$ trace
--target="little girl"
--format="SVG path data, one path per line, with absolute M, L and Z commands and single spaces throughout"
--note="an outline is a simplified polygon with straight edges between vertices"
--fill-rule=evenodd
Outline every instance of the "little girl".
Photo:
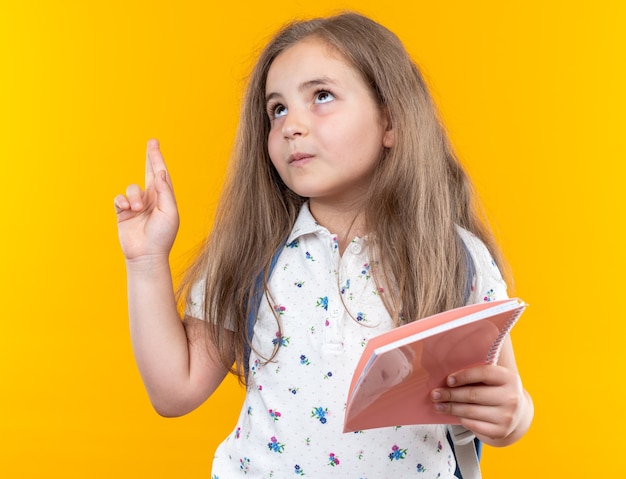
M 470 182 L 451 148 L 420 73 L 395 35 L 380 25 L 355 13 L 294 23 L 279 32 L 262 53 L 252 73 L 243 106 L 228 186 L 224 190 L 213 230 L 183 285 L 186 299 L 185 319 L 181 322 L 167 259 L 178 228 L 178 215 L 171 182 L 156 140 L 148 142 L 145 190 L 134 184 L 115 199 L 120 241 L 126 259 L 132 343 L 141 375 L 156 411 L 168 417 L 187 413 L 206 401 L 229 371 L 238 374 L 248 391 L 236 427 L 215 452 L 213 478 L 302 476 L 326 478 L 454 477 L 455 459 L 443 425 L 405 426 L 342 434 L 344 407 L 351 376 L 365 343 L 373 336 L 401 324 L 468 303 L 506 298 L 506 287 L 498 268 L 500 255 L 492 237 L 478 217 Z M 448 376 L 447 387 L 432 391 L 432 409 L 459 417 L 460 423 L 488 445 L 503 446 L 516 442 L 528 429 L 533 415 L 532 401 L 521 385 L 511 344 L 507 339 L 498 365 L 473 367 Z

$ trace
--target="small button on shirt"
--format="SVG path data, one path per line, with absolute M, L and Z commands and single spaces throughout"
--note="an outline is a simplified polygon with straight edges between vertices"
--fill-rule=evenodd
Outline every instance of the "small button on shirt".
M 243 407 L 234 430 L 217 449 L 213 464 L 212 479 L 243 477 L 264 478 L 281 478 L 293 477 L 374 479 L 398 477 L 453 478 L 456 463 L 446 437 L 446 426 L 436 425 L 392 427 L 347 433 L 342 433 L 346 398 L 352 375 L 364 346 L 370 337 L 395 327 L 381 300 L 384 291 L 376 285 L 370 273 L 366 238 L 355 238 L 341 257 L 338 247 L 337 237 L 316 223 L 305 203 L 275 267 L 269 282 L 270 297 L 263 297 L 254 329 L 253 348 L 250 357 L 247 392 Z M 470 251 L 476 268 L 471 303 L 506 298 L 506 287 L 485 246 L 469 232 L 459 229 L 459 233 Z M 276 344 L 281 346 L 272 361 L 267 362 Z

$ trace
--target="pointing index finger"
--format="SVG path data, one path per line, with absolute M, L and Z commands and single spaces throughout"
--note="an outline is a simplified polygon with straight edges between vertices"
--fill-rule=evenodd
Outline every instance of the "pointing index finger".
M 165 171 L 167 175 L 167 169 L 162 155 L 160 151 L 158 140 L 152 139 L 147 142 L 146 159 L 145 185 L 146 189 L 154 186 L 156 176 L 160 174 L 161 171 Z

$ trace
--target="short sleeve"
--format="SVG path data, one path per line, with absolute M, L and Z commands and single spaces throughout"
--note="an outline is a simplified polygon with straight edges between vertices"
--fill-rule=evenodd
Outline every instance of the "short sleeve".
M 204 296 L 206 280 L 200 280 L 192 285 L 186 303 L 185 312 L 184 310 L 185 316 L 193 317 L 194 318 L 204 320 Z
M 498 267 L 491 254 L 484 243 L 474 234 L 460 227 L 456 228 L 467 249 L 473 261 L 475 272 L 472 282 L 472 288 L 468 304 L 494 301 L 508 298 L 507 290 L 507 286 Z
M 204 300 L 206 280 L 202 279 L 193 284 L 190 290 L 186 303 L 185 311 L 184 312 L 185 316 L 191 317 L 202 320 L 205 320 L 205 311 Z M 235 322 L 232 319 L 224 324 L 225 328 L 232 331 L 236 330 Z

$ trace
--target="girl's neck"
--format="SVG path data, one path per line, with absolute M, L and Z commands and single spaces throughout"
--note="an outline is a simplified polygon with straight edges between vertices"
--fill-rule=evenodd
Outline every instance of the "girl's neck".
M 328 204 L 322 201 L 314 200 L 309 200 L 309 208 L 317 223 L 329 230 L 333 234 L 337 234 L 340 255 L 355 237 L 364 237 L 367 233 L 365 223 L 365 219 L 362 208 L 358 205 L 351 204 L 347 205 Z

